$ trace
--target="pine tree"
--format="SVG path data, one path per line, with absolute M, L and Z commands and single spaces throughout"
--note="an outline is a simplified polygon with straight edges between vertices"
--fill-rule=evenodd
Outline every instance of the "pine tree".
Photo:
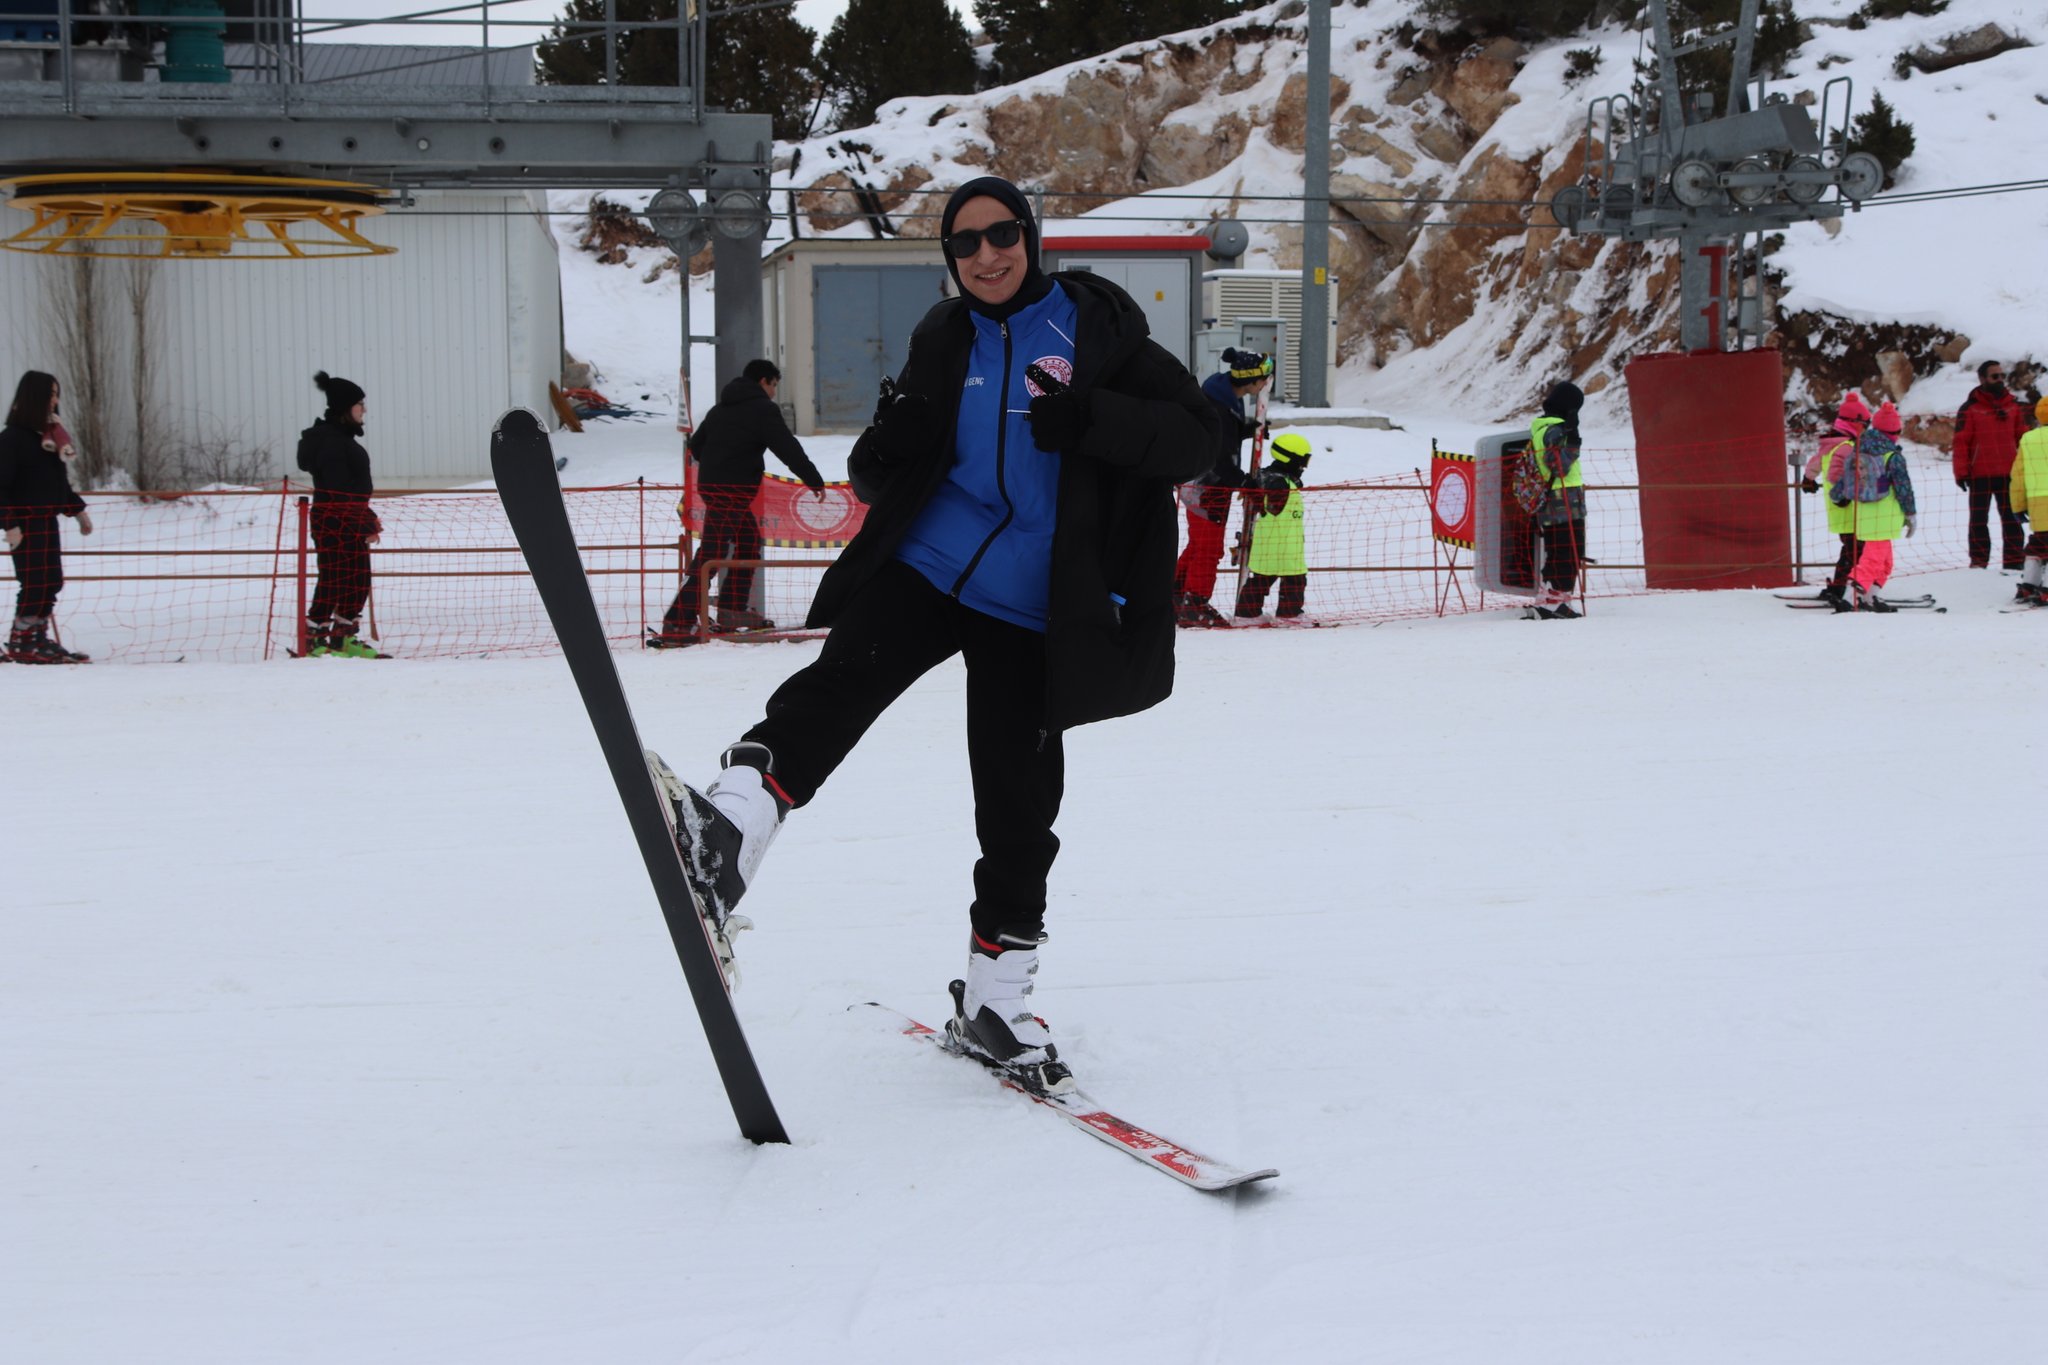
M 818 47 L 818 65 L 826 88 L 840 106 L 842 129 L 872 124 L 880 104 L 904 96 L 968 93 L 974 89 L 979 72 L 966 28 L 945 0 L 852 0 Z
M 1007 83 L 1136 41 L 1217 22 L 1249 7 L 1249 0 L 974 0 L 974 14 L 994 46 L 994 82 Z
M 721 17 L 714 13 L 708 23 L 705 104 L 735 112 L 770 114 L 777 139 L 793 140 L 804 136 L 815 95 L 815 35 L 781 7 Z M 605 60 L 603 35 L 565 38 L 569 23 L 603 22 L 606 0 L 569 0 L 552 34 L 557 40 L 542 47 L 538 59 L 541 80 L 550 84 L 591 85 L 604 83 Z M 629 32 L 618 37 L 615 62 L 620 85 L 673 86 L 679 83 L 676 31 L 666 29 Z M 614 14 L 621 24 L 675 19 L 679 0 L 614 0 Z

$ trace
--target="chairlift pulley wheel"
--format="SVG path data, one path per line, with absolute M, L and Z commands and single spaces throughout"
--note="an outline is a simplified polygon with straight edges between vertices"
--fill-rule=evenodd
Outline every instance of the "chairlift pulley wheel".
M 1709 163 L 1698 160 L 1686 160 L 1677 164 L 1672 171 L 1670 185 L 1673 197 L 1682 205 L 1689 208 L 1704 208 L 1714 202 L 1719 194 L 1718 174 Z
M 1843 158 L 1838 168 L 1840 193 L 1843 199 L 1859 203 L 1877 194 L 1883 186 L 1885 175 L 1883 165 L 1873 153 L 1853 152 Z

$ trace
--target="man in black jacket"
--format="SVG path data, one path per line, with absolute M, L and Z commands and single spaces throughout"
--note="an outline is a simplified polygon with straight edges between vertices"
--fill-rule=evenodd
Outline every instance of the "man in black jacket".
M 740 377 L 726 384 L 717 402 L 685 444 L 697 463 L 697 485 L 706 509 L 705 526 L 685 582 L 648 645 L 659 648 L 694 643 L 704 565 L 717 560 L 756 560 L 762 555 L 760 525 L 752 510 L 765 472 L 763 452 L 772 450 L 814 495 L 822 495 L 824 480 L 784 420 L 777 402 L 781 372 L 771 361 L 759 359 L 748 362 Z M 719 593 L 717 627 L 721 632 L 772 629 L 775 623 L 749 606 L 755 572 L 752 568 L 725 569 Z
M 938 303 L 912 333 L 907 361 L 848 460 L 854 491 L 870 506 L 861 531 L 823 577 L 806 624 L 831 630 L 818 660 L 788 679 L 767 702 L 765 717 L 722 756 L 719 778 L 701 793 L 653 762 L 676 807 L 680 842 L 723 957 L 742 919 L 732 914 L 788 810 L 807 804 L 880 713 L 930 668 L 959 653 L 966 664 L 967 743 L 981 856 L 974 869 L 969 972 L 954 984 L 953 1036 L 1040 1091 L 1070 1090 L 1073 1081 L 1028 1001 L 1044 931 L 1047 877 L 1060 843 L 1051 830 L 1064 792 L 1063 730 L 1150 707 L 1172 691 L 1174 636 L 1175 486 L 1210 467 L 1219 441 L 1216 411 L 1183 365 L 1151 339 L 1143 311 L 1121 289 L 1091 273 L 1042 274 L 1037 264 L 1038 233 L 1023 195 L 1006 181 L 986 176 L 958 189 L 941 217 L 948 266 L 963 296 Z

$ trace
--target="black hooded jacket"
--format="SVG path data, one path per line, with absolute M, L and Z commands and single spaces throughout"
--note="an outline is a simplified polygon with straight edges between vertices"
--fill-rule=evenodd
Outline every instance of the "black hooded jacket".
M 779 408 L 757 381 L 739 377 L 730 381 L 721 389 L 720 398 L 688 440 L 688 448 L 698 463 L 698 480 L 703 485 L 759 485 L 765 471 L 764 451 L 771 450 L 811 490 L 823 488 L 823 478 L 785 422 Z
M 1087 405 L 1088 425 L 1077 449 L 1062 458 L 1052 556 L 1047 631 L 1046 727 L 1057 730 L 1146 709 L 1172 692 L 1175 627 L 1171 580 L 1179 541 L 1174 486 L 1204 472 L 1216 458 L 1218 414 L 1184 366 L 1150 338 L 1144 313 L 1121 288 L 1088 272 L 1062 272 L 1052 277 L 1076 304 L 1074 389 Z M 825 575 L 809 613 L 808 627 L 828 627 L 863 583 L 893 558 L 899 543 L 951 468 L 959 401 L 974 340 L 967 302 L 955 297 L 933 307 L 913 332 L 898 390 L 926 400 L 936 418 L 931 441 L 910 452 L 890 452 L 870 427 L 848 458 L 853 488 L 869 508 L 862 529 Z
M 70 484 L 67 468 L 59 454 L 43 449 L 43 432 L 29 426 L 8 424 L 0 432 L 0 529 L 32 530 L 54 525 L 57 515 L 76 516 L 86 505 Z

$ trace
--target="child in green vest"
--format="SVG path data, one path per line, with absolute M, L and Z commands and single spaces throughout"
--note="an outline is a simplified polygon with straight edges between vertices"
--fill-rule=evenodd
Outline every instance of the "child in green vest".
M 1287 432 L 1272 438 L 1269 449 L 1272 463 L 1255 477 L 1246 493 L 1247 508 L 1257 514 L 1249 560 L 1250 573 L 1235 605 L 1236 618 L 1262 617 L 1266 596 L 1275 581 L 1280 583 L 1277 617 L 1296 618 L 1303 614 L 1307 580 L 1303 479 L 1313 448 L 1299 433 Z

